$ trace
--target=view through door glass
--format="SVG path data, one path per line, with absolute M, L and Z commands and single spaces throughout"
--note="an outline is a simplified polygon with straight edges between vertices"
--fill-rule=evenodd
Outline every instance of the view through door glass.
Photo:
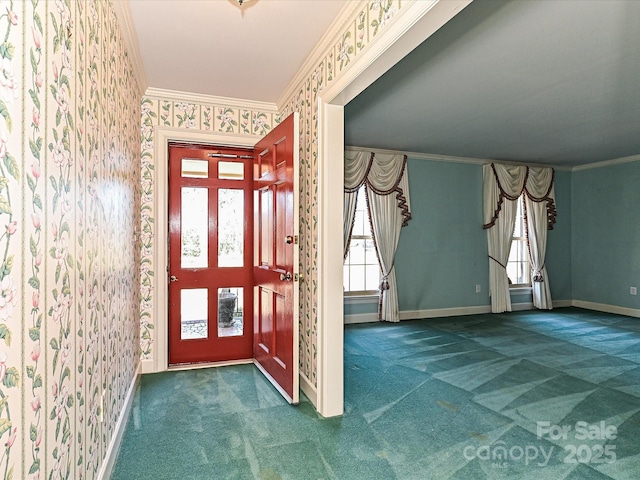
M 252 280 L 253 224 L 252 159 L 250 150 L 171 144 L 169 151 L 169 364 L 178 364 L 225 361 L 251 358 L 253 327 Z

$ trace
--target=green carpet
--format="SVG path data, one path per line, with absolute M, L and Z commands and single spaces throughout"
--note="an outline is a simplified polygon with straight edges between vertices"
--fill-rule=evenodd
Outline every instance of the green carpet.
M 252 365 L 143 375 L 112 476 L 113 480 L 174 479 L 255 479 L 259 480 L 378 479 L 568 479 L 640 479 L 640 319 L 569 308 L 547 312 L 533 311 L 409 321 L 398 324 L 376 323 L 345 327 L 345 415 L 339 418 L 322 419 L 302 394 L 300 406 L 289 406 Z

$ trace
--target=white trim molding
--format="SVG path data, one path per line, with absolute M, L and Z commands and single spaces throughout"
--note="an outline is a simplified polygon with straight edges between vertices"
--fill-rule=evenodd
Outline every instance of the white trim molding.
M 579 171 L 587 170 L 596 168 L 600 168 L 629 163 L 640 161 L 640 154 L 631 156 L 618 158 L 604 161 L 591 163 L 575 166 L 571 170 L 572 172 Z
M 122 441 L 123 436 L 126 428 L 127 421 L 133 405 L 136 391 L 140 381 L 141 367 L 139 363 L 134 374 L 134 376 L 129 387 L 112 436 L 100 469 L 97 476 L 98 480 L 106 480 L 110 479 Z
M 380 321 L 377 312 L 372 312 L 370 313 L 350 314 L 344 315 L 344 325 L 351 324 L 372 323 Z
M 484 165 L 490 163 L 499 163 L 509 165 L 523 165 L 523 162 L 469 157 L 462 157 L 434 154 L 417 152 L 390 150 L 375 148 L 370 148 L 358 146 L 345 146 L 345 150 L 350 151 L 360 151 L 371 152 L 379 154 L 395 154 L 406 155 L 409 159 L 427 160 L 439 162 Z M 528 162 L 525 164 L 529 166 L 551 167 L 558 171 L 571 171 L 573 167 L 547 164 L 532 163 Z
M 145 96 L 165 100 L 169 100 L 179 102 L 188 102 L 202 104 L 222 105 L 232 107 L 241 108 L 247 110 L 259 110 L 268 113 L 278 114 L 279 112 L 275 103 L 248 100 L 200 94 L 150 87 L 146 89 Z
M 228 134 L 198 130 L 186 130 L 173 127 L 155 126 L 154 131 L 154 150 L 155 166 L 154 171 L 155 229 L 154 238 L 155 242 L 154 263 L 155 271 L 153 288 L 156 295 L 153 308 L 154 328 L 154 340 L 153 367 L 150 360 L 145 361 L 143 366 L 145 373 L 160 372 L 168 370 L 168 284 L 167 279 L 168 257 L 168 146 L 170 142 L 196 142 L 204 144 L 244 147 L 253 147 L 261 137 L 253 135 L 242 135 Z
M 319 98 L 318 109 L 318 119 L 319 131 L 332 131 L 332 136 L 318 136 L 318 226 L 317 339 L 317 401 L 314 405 L 320 414 L 325 417 L 342 415 L 344 407 L 344 349 L 343 290 L 343 227 L 344 171 L 343 167 L 344 145 L 344 106 L 323 103 Z M 325 162 L 321 159 L 333 159 Z M 340 248 L 331 247 L 339 244 Z
M 480 306 L 459 307 L 449 308 L 434 309 L 420 310 L 400 311 L 400 320 L 408 320 L 432 318 L 456 316 L 480 314 L 491 313 L 491 309 L 490 305 L 484 305 Z
M 434 309 L 412 310 L 400 311 L 400 320 L 430 319 L 434 318 L 484 314 L 491 313 L 491 309 L 490 305 L 483 305 L 479 306 L 458 307 Z M 376 312 L 370 313 L 344 315 L 344 324 L 374 323 L 380 321 Z M 537 310 L 531 302 L 512 303 L 512 311 L 518 311 Z M 559 308 L 572 306 L 572 300 L 560 300 L 553 302 L 553 308 Z
M 291 80 L 277 101 L 277 105 L 282 105 L 295 94 L 295 93 L 311 74 L 319 61 L 318 59 L 325 57 L 329 51 L 339 42 L 340 36 L 343 33 L 349 22 L 353 21 L 357 12 L 367 7 L 369 0 L 356 0 L 354 1 L 346 1 L 344 5 L 329 28 L 306 58 L 300 68 Z
M 572 300 L 572 306 L 602 312 L 623 315 L 638 318 L 640 318 L 640 310 L 624 307 L 617 306 L 585 301 L 579 300 Z
M 300 382 L 300 388 L 304 394 L 310 401 L 314 406 L 317 405 L 317 390 L 313 383 L 309 380 L 307 376 L 300 372 L 299 378 Z

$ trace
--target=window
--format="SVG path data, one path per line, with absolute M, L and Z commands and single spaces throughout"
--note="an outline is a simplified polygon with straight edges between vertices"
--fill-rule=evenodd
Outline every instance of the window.
M 366 202 L 364 185 L 358 191 L 354 224 L 350 244 L 349 252 L 344 263 L 344 278 L 343 282 L 345 294 L 350 295 L 377 295 L 381 276 L 370 227 L 370 222 Z
M 521 195 L 517 203 L 517 210 L 512 243 L 507 265 L 507 274 L 509 279 L 510 287 L 531 286 L 530 273 L 530 264 L 524 214 L 524 195 Z

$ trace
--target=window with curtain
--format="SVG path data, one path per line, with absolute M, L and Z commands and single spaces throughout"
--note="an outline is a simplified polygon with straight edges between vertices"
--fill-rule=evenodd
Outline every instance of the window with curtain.
M 531 286 L 530 262 L 526 232 L 524 209 L 524 194 L 517 199 L 517 207 L 512 242 L 507 265 L 507 272 L 510 287 L 518 287 Z
M 366 202 L 364 184 L 358 190 L 353 228 L 349 246 L 349 252 L 344 262 L 343 279 L 345 295 L 377 295 L 379 287 L 381 274 L 371 231 L 371 224 Z
M 510 275 L 517 277 L 515 282 L 520 281 L 526 275 L 525 266 L 528 265 L 531 270 L 527 280 L 531 284 L 534 307 L 544 309 L 553 309 L 545 258 L 548 229 L 552 230 L 556 220 L 556 213 L 554 186 L 554 169 L 547 167 L 535 167 L 491 163 L 483 166 L 483 186 L 484 222 L 483 227 L 487 232 L 487 238 L 489 269 L 489 286 L 491 294 L 491 312 L 496 313 L 511 311 L 509 284 L 514 282 Z M 520 238 L 525 237 L 525 241 L 515 245 L 515 255 L 512 250 L 514 233 Z M 516 221 L 517 215 L 522 226 L 519 230 Z

